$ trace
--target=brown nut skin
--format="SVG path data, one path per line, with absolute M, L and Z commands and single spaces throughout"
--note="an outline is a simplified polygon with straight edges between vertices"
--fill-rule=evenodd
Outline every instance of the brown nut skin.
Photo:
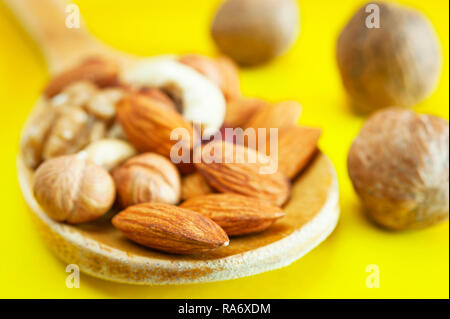
M 86 159 L 83 154 L 78 154 L 59 157 L 45 161 L 35 172 L 33 191 L 36 199 L 48 216 L 57 221 L 64 221 L 68 223 L 75 224 L 87 222 L 95 219 L 106 213 L 113 205 L 115 198 L 115 189 L 113 179 L 106 170 L 90 161 Z
M 181 196 L 182 200 L 187 200 L 201 195 L 205 195 L 211 193 L 213 193 L 213 189 L 209 185 L 203 176 L 198 172 L 193 173 L 183 177 L 181 183 Z
M 221 73 L 222 77 L 221 88 L 224 95 L 227 100 L 230 100 L 235 98 L 239 98 L 241 95 L 240 81 L 238 67 L 234 61 L 226 56 L 219 56 L 215 61 L 217 66 Z
M 124 235 L 133 241 L 150 248 L 170 253 L 179 254 L 192 254 L 206 252 L 229 244 L 229 239 L 225 232 L 217 224 L 207 217 L 192 211 L 168 204 L 160 203 L 145 203 L 129 207 L 115 216 L 112 220 L 114 227 L 121 231 Z
M 211 31 L 213 39 L 221 51 L 242 66 L 254 66 L 265 62 L 285 52 L 297 37 L 299 28 L 299 9 L 295 0 L 226 0 L 218 10 L 212 24 Z
M 187 54 L 179 58 L 179 62 L 191 67 L 206 77 L 219 87 L 228 101 L 237 98 L 241 96 L 240 85 L 240 81 L 237 67 L 233 61 L 228 58 L 223 56 L 216 59 L 209 58 L 209 57 L 197 54 Z
M 279 131 L 278 140 L 278 170 L 283 173 L 292 180 L 309 164 L 318 150 L 318 142 L 322 133 L 322 129 L 302 126 L 294 126 Z
M 198 196 L 185 201 L 180 207 L 192 210 L 210 218 L 225 230 L 229 236 L 237 236 L 246 235 L 263 231 L 268 228 L 279 219 L 286 215 L 281 208 L 263 200 L 248 197 L 234 194 L 225 193 L 223 194 L 213 194 Z
M 188 54 L 180 57 L 178 61 L 194 69 L 206 77 L 215 84 L 220 87 L 222 82 L 222 75 L 215 62 L 212 58 L 198 54 Z
M 184 143 L 186 148 L 193 149 L 193 127 L 177 112 L 168 108 L 166 103 L 161 102 L 161 100 L 137 93 L 129 93 L 119 103 L 117 107 L 117 117 L 127 138 L 136 149 L 141 152 L 155 152 L 169 158 L 171 153 L 172 147 L 180 141 L 170 139 L 173 130 L 183 128 L 188 135 L 179 142 Z
M 174 101 L 165 93 L 161 90 L 157 88 L 145 87 L 144 87 L 139 90 L 139 94 L 149 97 L 150 99 L 154 99 L 160 101 L 158 102 L 162 102 L 161 106 L 164 106 L 171 110 L 178 112 L 177 107 Z
M 344 86 L 348 92 L 352 106 L 357 113 L 368 113 L 381 108 L 395 106 L 407 107 L 415 105 L 430 95 L 435 88 L 439 79 L 442 63 L 440 46 L 434 30 L 428 19 L 419 12 L 404 6 L 395 4 L 374 2 L 379 7 L 380 21 L 380 28 L 366 28 L 366 20 L 368 16 L 365 5 L 358 10 L 341 32 L 337 45 L 337 59 Z
M 243 127 L 255 114 L 260 112 L 263 109 L 269 106 L 269 103 L 261 99 L 253 98 L 240 97 L 228 101 L 227 105 L 225 118 L 224 123 L 225 126 L 234 128 L 239 127 Z
M 89 133 L 92 127 L 92 120 L 87 113 L 80 107 L 68 105 L 68 106 L 61 107 L 56 110 L 57 115 L 50 127 L 45 140 L 44 143 L 41 155 L 44 161 L 56 157 L 75 153 L 89 143 Z
M 28 128 L 27 128 L 21 141 L 21 148 L 25 162 L 28 167 L 33 169 L 37 168 L 42 161 L 42 153 L 45 146 L 45 142 L 51 130 L 55 120 L 58 116 L 57 112 L 46 103 L 41 100 L 41 107 L 37 108 L 37 112 L 30 122 Z
M 111 86 L 117 83 L 119 68 L 117 63 L 113 60 L 100 57 L 90 57 L 82 62 L 80 65 L 61 73 L 53 78 L 47 86 L 44 93 L 47 97 L 52 97 L 59 93 L 67 86 L 77 81 L 86 80 L 90 81 L 101 87 Z
M 263 108 L 254 114 L 248 121 L 245 125 L 245 128 L 252 128 L 256 129 L 261 128 L 266 128 L 267 131 L 271 128 L 276 128 L 281 129 L 295 126 L 297 123 L 302 111 L 302 107 L 298 102 L 294 101 L 284 101 L 276 104 L 272 106 L 270 105 Z
M 220 141 L 214 140 L 206 145 L 204 149 L 197 148 L 196 155 L 199 156 L 199 152 L 202 152 L 201 162 L 196 164 L 197 169 L 211 187 L 219 192 L 228 193 L 232 193 L 247 196 L 271 202 L 278 206 L 282 205 L 288 200 L 290 193 L 290 183 L 287 177 L 282 173 L 278 171 L 271 174 L 261 174 L 261 160 L 262 154 L 253 149 L 227 141 Z M 248 159 L 253 157 L 259 160 L 250 162 Z M 232 153 L 227 151 L 232 149 Z
M 97 136 L 91 136 L 95 131 L 94 121 L 80 106 L 66 105 L 55 107 L 45 104 L 31 121 L 24 135 L 21 147 L 25 158 L 26 164 L 31 168 L 37 168 L 41 162 L 48 159 L 64 155 L 72 154 L 78 151 L 90 142 L 91 137 L 95 139 Z
M 147 202 L 158 202 L 172 204 L 177 204 L 180 199 L 181 186 L 180 177 L 177 169 L 167 158 L 155 153 L 146 153 L 131 158 L 118 168 L 114 169 L 112 174 L 116 185 L 119 203 L 122 207 L 126 207 L 137 204 Z
M 366 209 L 368 216 L 379 225 L 395 230 L 423 228 L 448 219 L 449 210 L 449 125 L 447 121 L 434 116 L 417 114 L 411 111 L 396 109 L 387 109 L 375 113 L 364 125 L 351 147 L 348 157 L 348 171 L 354 187 Z

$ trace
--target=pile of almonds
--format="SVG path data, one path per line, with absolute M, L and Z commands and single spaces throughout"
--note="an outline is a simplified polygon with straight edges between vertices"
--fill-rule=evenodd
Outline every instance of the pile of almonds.
M 260 99 L 244 97 L 241 93 L 237 67 L 227 57 L 211 58 L 199 55 L 186 55 L 181 57 L 156 59 L 138 64 L 133 70 L 123 70 L 113 61 L 100 58 L 92 58 L 52 79 L 44 91 L 43 104 L 29 125 L 22 142 L 24 159 L 29 168 L 35 170 L 33 187 L 35 198 L 49 217 L 57 221 L 75 224 L 93 221 L 116 207 L 122 210 L 112 218 L 112 224 L 131 240 L 144 246 L 169 253 L 186 254 L 200 253 L 229 244 L 229 236 L 240 236 L 264 231 L 285 215 L 282 207 L 290 197 L 290 182 L 299 175 L 315 154 L 321 129 L 297 126 L 301 110 L 297 102 L 287 101 L 273 105 Z M 191 139 L 183 145 L 192 155 L 206 147 L 231 148 L 233 157 L 238 154 L 262 156 L 259 151 L 246 144 L 224 138 L 194 143 L 195 138 L 208 131 L 212 137 L 226 128 L 278 128 L 278 170 L 270 174 L 260 174 L 261 163 L 229 161 L 225 152 L 215 152 L 211 155 L 218 161 L 206 161 L 173 163 L 170 159 L 171 151 L 177 142 L 170 137 L 173 131 L 182 127 Z M 197 120 L 205 124 L 200 127 L 193 125 Z

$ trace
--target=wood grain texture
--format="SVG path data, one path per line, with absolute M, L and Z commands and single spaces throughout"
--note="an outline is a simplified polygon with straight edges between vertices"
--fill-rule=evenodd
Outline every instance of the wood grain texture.
M 72 11 L 67 7 L 69 0 L 3 0 L 6 5 L 12 12 L 27 32 L 42 50 L 49 69 L 50 73 L 57 74 L 68 68 L 78 64 L 86 58 L 92 56 L 104 56 L 117 59 L 126 64 L 135 58 L 132 56 L 118 51 L 103 44 L 95 38 L 91 36 L 85 27 L 83 21 L 80 19 L 80 28 L 69 28 L 66 24 L 66 20 Z

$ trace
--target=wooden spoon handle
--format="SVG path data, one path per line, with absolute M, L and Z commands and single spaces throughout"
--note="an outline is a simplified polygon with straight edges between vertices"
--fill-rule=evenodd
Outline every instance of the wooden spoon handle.
M 81 18 L 78 9 L 75 5 L 71 5 L 65 0 L 3 0 L 26 30 L 42 49 L 48 66 L 51 73 L 56 73 L 78 62 L 88 55 L 97 54 L 103 54 L 110 51 L 94 39 L 82 25 Z M 81 25 L 79 28 L 76 24 L 77 18 Z

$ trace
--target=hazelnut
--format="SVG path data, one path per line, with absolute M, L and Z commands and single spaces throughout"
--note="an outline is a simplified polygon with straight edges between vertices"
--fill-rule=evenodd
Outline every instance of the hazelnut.
M 239 64 L 246 66 L 254 66 L 265 62 L 283 53 L 295 40 L 298 34 L 299 26 L 299 9 L 295 0 L 227 0 L 222 5 L 217 12 L 213 22 L 211 32 L 214 40 L 222 52 L 229 56 Z
M 379 7 L 380 27 L 369 28 L 366 24 L 369 15 L 366 11 L 366 6 L 361 7 L 342 30 L 337 43 L 337 59 L 344 86 L 349 94 L 352 105 L 357 112 L 365 113 L 385 107 L 396 106 L 406 107 L 415 105 L 432 93 L 438 81 L 442 64 L 440 48 L 434 29 L 426 17 L 417 11 L 396 4 L 380 3 L 374 3 Z
M 95 219 L 106 213 L 113 205 L 115 198 L 115 189 L 113 180 L 106 170 L 87 159 L 82 155 L 68 155 L 45 161 L 36 171 L 33 190 L 36 199 L 46 213 L 53 219 L 57 221 L 64 221 L 73 224 L 87 222 Z
M 366 209 L 367 215 L 377 223 L 385 227 L 398 230 L 403 229 L 423 228 L 447 219 L 449 215 L 449 125 L 447 121 L 431 115 L 420 115 L 410 111 L 392 108 L 377 112 L 366 122 L 351 147 L 348 157 L 348 169 L 351 180 Z
M 117 187 L 119 203 L 124 207 L 146 202 L 157 202 L 171 204 L 175 204 L 179 202 L 180 196 L 180 177 L 177 168 L 166 158 L 155 153 L 145 153 L 127 160 L 124 164 L 113 171 L 113 177 Z

